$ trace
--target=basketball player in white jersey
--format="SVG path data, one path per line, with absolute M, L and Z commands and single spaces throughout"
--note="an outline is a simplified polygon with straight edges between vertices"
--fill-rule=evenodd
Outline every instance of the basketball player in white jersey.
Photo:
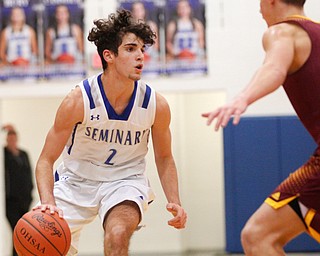
M 108 19 L 101 19 L 94 21 L 95 25 L 89 33 L 88 40 L 95 43 L 102 62 L 103 72 L 81 82 L 65 98 L 58 109 L 54 123 L 48 134 L 36 167 L 36 177 L 41 204 L 35 207 L 44 211 L 48 209 L 52 212 L 57 212 L 67 220 L 72 233 L 72 244 L 68 255 L 77 255 L 77 249 L 80 232 L 83 226 L 99 215 L 104 231 L 104 255 L 127 256 L 130 238 L 140 223 L 144 213 L 154 196 L 145 173 L 145 158 L 149 137 L 152 137 L 156 164 L 160 180 L 168 202 L 166 208 L 174 217 L 167 223 L 178 229 L 185 228 L 187 214 L 181 206 L 179 195 L 177 172 L 171 149 L 170 118 L 170 110 L 166 100 L 145 83 L 140 80 L 144 64 L 144 55 L 145 47 L 154 43 L 155 34 L 147 24 L 135 20 L 129 11 L 122 10 L 110 15 Z M 63 161 L 54 177 L 53 173 L 53 165 L 62 152 Z
M 4 64 L 21 65 L 27 65 L 35 62 L 38 51 L 36 39 L 36 35 L 34 29 L 30 26 L 26 24 L 26 19 L 24 10 L 20 7 L 13 7 L 10 14 L 10 24 L 4 28 L 1 34 L 0 47 L 0 57 Z
M 83 59 L 84 48 L 83 41 L 83 33 L 81 28 L 76 24 L 71 24 L 70 19 L 70 13 L 68 7 L 65 5 L 58 5 L 55 10 L 55 24 L 47 30 L 46 36 L 45 47 L 45 54 L 47 62 L 66 63 L 72 63 Z
M 192 9 L 188 0 L 179 0 L 176 7 L 177 13 L 177 18 L 170 21 L 167 27 L 166 38 L 166 45 L 168 57 L 182 58 L 193 58 L 201 56 L 203 57 L 204 55 L 205 40 L 204 39 L 204 27 L 200 20 L 192 17 Z

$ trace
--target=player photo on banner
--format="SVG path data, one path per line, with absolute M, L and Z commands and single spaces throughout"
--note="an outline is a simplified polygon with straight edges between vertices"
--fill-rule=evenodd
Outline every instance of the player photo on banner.
M 39 69 L 39 51 L 37 27 L 37 14 L 34 7 L 34 5 L 38 2 L 30 0 L 1 0 L 0 2 L 1 10 L 0 8 L 1 13 L 0 18 L 1 18 L 0 51 L 0 57 L 1 61 L 0 66 L 0 80 L 5 81 L 13 79 L 38 79 L 41 75 L 41 69 Z
M 162 14 L 164 0 L 118 0 L 118 9 L 125 9 L 131 11 L 133 16 L 137 19 L 147 23 L 156 34 L 155 44 L 151 46 L 146 48 L 144 59 L 146 64 L 144 68 L 143 74 L 146 76 L 156 76 L 161 74 L 165 71 L 164 66 L 165 48 L 160 46 L 165 46 L 160 42 L 165 38 L 160 31 L 164 31 L 162 19 L 163 21 L 163 12 Z
M 165 31 L 166 37 L 165 43 L 166 49 L 166 71 L 168 75 L 181 74 L 206 74 L 207 70 L 205 36 L 205 6 L 202 0 L 167 0 L 165 7 Z
M 46 79 L 69 78 L 73 78 L 84 77 L 86 74 L 86 65 L 84 55 L 84 37 L 83 33 L 84 23 L 84 19 L 83 0 L 58 0 L 44 0 L 44 21 L 43 19 L 44 29 L 43 33 L 44 39 L 44 65 L 45 63 L 44 76 Z

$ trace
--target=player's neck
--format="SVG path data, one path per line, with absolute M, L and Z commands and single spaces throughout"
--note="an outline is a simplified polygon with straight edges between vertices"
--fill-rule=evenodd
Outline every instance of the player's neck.
M 131 97 L 134 87 L 134 81 L 130 79 L 126 78 L 115 77 L 115 76 L 108 74 L 108 72 L 104 72 L 101 77 L 101 79 L 106 95 L 108 94 L 108 98 L 112 98 L 117 99 L 124 97 L 122 98 L 127 98 Z
M 15 31 L 21 31 L 23 27 L 23 24 L 12 24 L 11 26 L 14 32 Z
M 289 8 L 285 11 L 283 13 L 280 18 L 280 21 L 286 20 L 288 17 L 293 16 L 305 16 L 304 10 L 302 8 L 292 7 L 290 8 Z

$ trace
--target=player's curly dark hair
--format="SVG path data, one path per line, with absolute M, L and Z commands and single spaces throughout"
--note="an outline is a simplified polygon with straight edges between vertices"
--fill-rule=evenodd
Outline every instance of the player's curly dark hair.
M 94 27 L 90 31 L 88 36 L 88 40 L 92 42 L 97 46 L 97 50 L 102 62 L 103 70 L 107 69 L 107 63 L 103 57 L 103 52 L 106 48 L 111 51 L 116 55 L 118 54 L 118 47 L 121 45 L 123 36 L 128 33 L 132 33 L 134 34 L 143 41 L 145 45 L 150 46 L 155 43 L 156 34 L 151 30 L 150 26 L 142 21 L 136 21 L 132 16 L 131 12 L 127 10 L 119 10 L 115 13 L 113 13 L 108 16 L 108 19 L 99 19 L 94 21 Z

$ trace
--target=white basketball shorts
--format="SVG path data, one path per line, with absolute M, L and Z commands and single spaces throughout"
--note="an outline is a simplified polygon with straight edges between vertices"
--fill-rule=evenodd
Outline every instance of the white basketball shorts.
M 145 175 L 134 175 L 125 179 L 109 182 L 101 182 L 85 179 L 78 176 L 65 168 L 63 170 L 59 169 L 59 178 L 54 185 L 54 194 L 57 206 L 63 210 L 64 218 L 68 223 L 71 231 L 72 237 L 71 247 L 68 255 L 76 255 L 77 253 L 78 243 L 81 231 L 84 226 L 94 220 L 96 216 L 99 216 L 102 225 L 107 212 L 116 205 L 126 200 L 128 200 L 136 202 L 140 209 L 142 220 L 144 212 L 147 210 L 149 204 L 153 201 L 155 196 Z

